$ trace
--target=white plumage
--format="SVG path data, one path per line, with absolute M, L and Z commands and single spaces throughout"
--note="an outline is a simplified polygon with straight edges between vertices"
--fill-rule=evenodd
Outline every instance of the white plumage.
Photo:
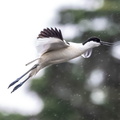
M 36 47 L 39 54 L 39 58 L 36 59 L 32 61 L 27 64 L 25 65 L 27 65 L 37 60 L 38 60 L 38 63 L 33 66 L 33 67 L 20 77 L 16 80 L 11 83 L 8 88 L 15 84 L 17 82 L 27 74 L 29 73 L 28 77 L 22 82 L 16 86 L 14 88 L 12 92 L 13 92 L 19 88 L 21 86 L 30 78 L 34 75 L 40 70 L 45 67 L 52 64 L 56 64 L 68 61 L 79 56 L 86 58 L 90 57 L 92 52 L 92 48 L 97 47 L 101 45 L 111 45 L 111 43 L 104 42 L 99 39 L 100 38 L 94 37 L 90 38 L 86 41 L 82 43 L 78 43 L 68 42 L 64 40 L 62 34 L 60 29 L 59 31 L 56 27 L 55 29 L 51 28 L 52 29 L 47 28 L 40 32 L 40 33 L 37 38 L 37 40 Z

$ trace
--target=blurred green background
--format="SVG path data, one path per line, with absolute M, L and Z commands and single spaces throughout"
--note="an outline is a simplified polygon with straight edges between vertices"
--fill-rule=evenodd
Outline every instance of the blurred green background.
M 42 111 L 38 114 L 34 116 L 24 116 L 17 114 L 10 114 L 0 113 L 0 120 L 120 120 L 120 73 L 119 75 L 120 69 L 120 57 L 114 56 L 113 48 L 108 47 L 104 46 L 98 47 L 100 48 L 95 48 L 91 57 L 87 59 L 78 58 L 74 61 L 51 66 L 45 69 L 44 75 L 38 79 L 32 80 L 30 90 L 36 92 L 38 96 L 42 99 L 44 103 L 44 107 Z M 111 42 L 116 42 L 120 40 L 120 0 L 104 0 L 103 4 L 100 8 L 96 9 L 89 10 L 66 8 L 63 9 L 61 8 L 58 13 L 58 17 L 56 25 L 61 26 L 69 26 L 71 33 L 75 28 L 76 30 L 75 34 L 71 41 L 76 42 L 82 42 L 88 38 L 92 36 L 96 36 L 100 38 L 104 41 Z

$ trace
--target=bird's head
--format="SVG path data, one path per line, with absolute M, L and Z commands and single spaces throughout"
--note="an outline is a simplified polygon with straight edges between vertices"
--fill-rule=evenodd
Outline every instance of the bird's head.
M 89 38 L 87 41 L 86 41 L 82 43 L 84 45 L 90 48 L 99 47 L 97 46 L 104 45 L 109 46 L 114 45 L 112 43 L 101 41 L 100 38 L 94 37 Z

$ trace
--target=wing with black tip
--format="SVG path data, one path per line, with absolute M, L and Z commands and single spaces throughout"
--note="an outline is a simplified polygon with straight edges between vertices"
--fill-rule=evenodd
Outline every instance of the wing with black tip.
M 43 54 L 47 52 L 60 49 L 64 48 L 69 47 L 69 43 L 64 40 L 62 34 L 61 30 L 59 30 L 56 28 L 52 29 L 54 28 L 45 28 L 47 29 L 43 29 L 43 31 L 41 31 L 37 38 L 36 45 L 36 47 L 38 51 L 38 53 Z

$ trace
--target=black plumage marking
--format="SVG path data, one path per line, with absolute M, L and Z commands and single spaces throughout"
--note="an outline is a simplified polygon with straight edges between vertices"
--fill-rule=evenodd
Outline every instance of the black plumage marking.
M 56 28 L 52 29 L 54 28 L 49 29 L 51 28 L 45 28 L 47 29 L 43 29 L 43 31 L 41 31 L 37 38 L 37 39 L 40 38 L 46 38 L 53 37 L 58 38 L 62 40 L 63 40 L 63 38 L 62 33 L 60 29 L 59 30 Z
M 95 37 L 92 37 L 88 39 L 82 43 L 84 45 L 88 42 L 92 41 L 100 43 L 101 40 L 99 38 Z

